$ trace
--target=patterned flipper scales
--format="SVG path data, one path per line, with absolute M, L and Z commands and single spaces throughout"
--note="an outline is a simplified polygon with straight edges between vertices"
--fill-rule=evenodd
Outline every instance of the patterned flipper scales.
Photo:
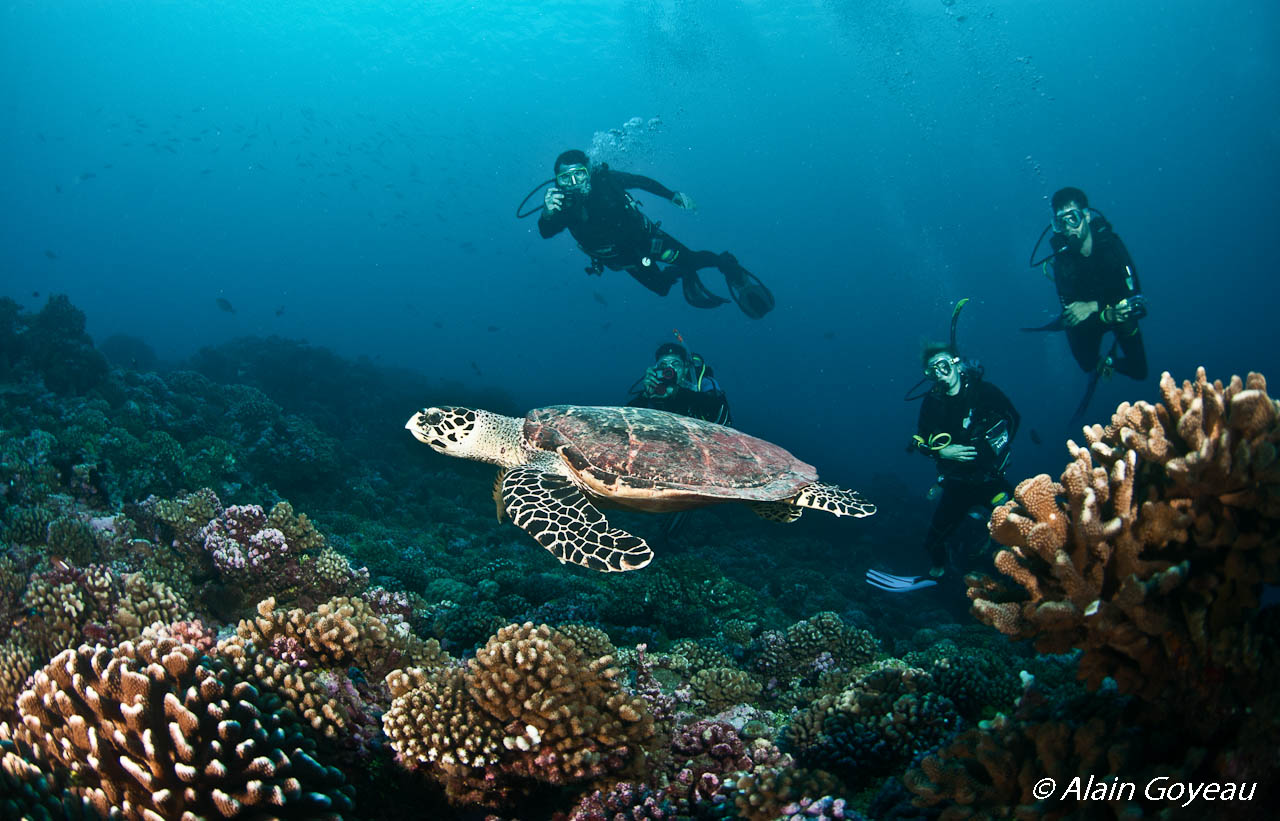
M 804 510 L 786 501 L 782 502 L 756 502 L 749 505 L 750 509 L 759 516 L 768 521 L 782 523 L 790 523 L 800 518 Z
M 517 467 L 506 471 L 501 480 L 501 496 L 506 512 L 515 524 L 527 532 L 562 563 L 570 562 L 603 572 L 629 571 L 645 567 L 653 559 L 653 552 L 643 539 L 611 526 L 603 515 L 568 478 L 533 467 Z
M 791 502 L 795 506 L 822 510 L 837 516 L 846 516 L 865 517 L 876 513 L 876 506 L 863 498 L 857 492 L 822 483 L 814 483 L 805 487 Z

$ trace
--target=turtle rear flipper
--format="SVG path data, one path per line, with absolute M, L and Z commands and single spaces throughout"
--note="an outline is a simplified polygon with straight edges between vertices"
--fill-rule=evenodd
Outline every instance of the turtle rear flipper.
M 814 483 L 805 487 L 789 502 L 797 507 L 819 509 L 837 516 L 846 516 L 865 517 L 876 513 L 876 506 L 866 500 L 854 491 L 823 483 Z
M 763 519 L 774 522 L 785 523 L 791 523 L 800 518 L 803 512 L 803 508 L 797 506 L 788 501 L 780 502 L 758 502 L 750 503 L 749 508 Z
M 571 562 L 602 572 L 626 571 L 642 568 L 652 560 L 654 554 L 644 540 L 625 531 L 611 527 L 602 513 L 588 500 L 571 480 L 558 474 L 545 472 L 535 467 L 518 467 L 507 470 L 501 479 L 501 495 L 505 510 L 515 524 L 527 532 L 562 563 Z

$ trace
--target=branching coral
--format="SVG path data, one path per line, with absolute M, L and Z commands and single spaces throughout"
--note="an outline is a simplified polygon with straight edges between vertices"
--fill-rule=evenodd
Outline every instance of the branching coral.
M 1020 590 L 986 577 L 971 577 L 969 594 L 979 619 L 1016 638 L 1034 638 L 1042 653 L 1082 648 L 1081 675 L 1095 688 L 1109 675 L 1122 689 L 1204 720 L 1207 732 L 1232 705 L 1246 699 L 1275 653 L 1261 651 L 1266 640 L 1255 625 L 1261 584 L 1280 582 L 1280 417 L 1260 374 L 1210 384 L 1201 368 L 1195 381 L 1178 386 L 1167 372 L 1160 381 L 1163 403 L 1121 404 L 1108 425 L 1085 428 L 1086 446 L 1067 443 L 1073 459 L 1057 484 L 1044 474 L 1018 484 L 1014 501 L 995 509 L 989 526 L 994 539 L 1010 548 L 997 554 L 995 567 L 1018 583 Z
M 538 783 L 570 784 L 623 772 L 643 762 L 644 746 L 653 735 L 653 721 L 643 701 L 622 689 L 611 657 L 587 658 L 571 639 L 548 627 L 528 624 L 503 627 L 464 668 L 448 667 L 431 672 L 417 669 L 395 671 L 386 678 L 395 701 L 384 716 L 384 728 L 403 764 L 424 770 L 443 783 L 450 799 L 457 803 L 502 804 Z
M 1034 686 L 1023 696 L 1014 715 L 1001 715 L 965 731 L 920 761 L 903 779 L 918 807 L 940 811 L 942 821 L 980 818 L 1056 819 L 1069 818 L 1135 818 L 1158 814 L 1160 808 L 1133 787 L 1159 775 L 1174 781 L 1195 779 L 1205 751 L 1170 742 L 1169 728 L 1140 729 L 1125 714 L 1126 700 L 1111 693 L 1093 694 L 1056 705 Z M 1048 777 L 1056 783 L 1059 792 L 1047 799 L 1036 794 L 1035 787 Z M 1207 817 L 1211 810 L 1198 803 L 1190 815 L 1173 817 Z M 1116 781 L 1130 784 L 1128 791 L 1110 789 Z
M 70 791 L 88 800 L 99 814 L 149 820 L 230 817 L 266 811 L 275 818 L 337 818 L 353 804 L 340 772 L 317 763 L 290 712 L 278 710 L 278 699 L 237 678 L 228 668 L 202 657 L 196 647 L 171 638 L 64 651 L 35 675 L 32 686 L 18 698 L 23 724 L 13 731 L 14 742 L 40 749 L 42 755 L 76 774 Z
M 787 745 L 802 763 L 860 777 L 885 773 L 909 761 L 916 753 L 937 743 L 955 728 L 958 716 L 954 704 L 946 697 L 936 692 L 937 684 L 929 673 L 919 669 L 899 666 L 877 669 L 837 695 L 824 697 L 794 716 L 786 732 Z
M 367 584 L 367 575 L 353 570 L 341 555 L 325 547 L 323 537 L 303 514 L 296 516 L 288 502 L 279 502 L 268 515 L 259 505 L 237 505 L 226 508 L 195 534 L 195 541 L 202 545 L 220 576 L 250 600 L 268 595 L 315 598 L 330 596 L 342 592 L 356 593 Z
M 314 667 L 342 669 L 352 666 L 359 667 L 368 678 L 381 678 L 393 668 L 402 665 L 431 666 L 447 663 L 449 659 L 435 640 L 424 641 L 405 630 L 392 632 L 364 599 L 335 597 L 311 610 L 276 608 L 275 598 L 268 598 L 257 604 L 257 614 L 254 618 L 242 620 L 237 628 L 237 637 L 263 650 L 273 647 L 293 647 L 296 658 L 291 660 L 308 662 Z
M 753 668 L 764 675 L 768 697 L 784 706 L 802 703 L 819 679 L 832 673 L 847 672 L 872 660 L 879 647 L 878 641 L 869 632 L 846 625 L 836 612 L 825 611 L 794 624 L 784 632 L 765 631 L 756 642 Z

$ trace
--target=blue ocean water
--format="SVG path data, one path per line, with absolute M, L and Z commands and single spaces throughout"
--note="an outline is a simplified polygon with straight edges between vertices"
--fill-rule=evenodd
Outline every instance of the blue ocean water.
M 1135 257 L 1152 310 L 1143 327 L 1153 376 L 1138 386 L 1120 377 L 1100 387 L 1089 418 L 1104 421 L 1119 400 L 1154 399 L 1161 370 L 1185 379 L 1202 363 L 1217 378 L 1254 370 L 1280 375 L 1272 327 L 1280 117 L 1275 4 L 1232 0 L 1211 4 L 937 0 L 881 2 L 404 2 L 18 2 L 0 8 L 3 128 L 0 132 L 2 290 L 35 310 L 51 293 L 66 293 L 87 315 L 92 336 L 138 335 L 170 361 L 239 336 L 277 334 L 448 380 L 509 391 L 521 405 L 622 403 L 658 344 L 678 331 L 713 363 L 743 429 L 783 444 L 834 481 L 867 488 L 878 473 L 896 476 L 909 491 L 875 501 L 908 516 L 925 516 L 929 464 L 903 452 L 918 409 L 900 398 L 918 378 L 920 342 L 943 337 L 954 301 L 968 296 L 959 337 L 1046 443 L 1016 442 L 1011 478 L 1061 470 L 1069 415 L 1085 385 L 1060 335 L 1020 335 L 1017 327 L 1045 322 L 1057 306 L 1052 285 L 1026 262 L 1058 186 L 1079 185 L 1111 220 Z M 583 256 L 566 235 L 547 241 L 512 215 L 521 195 L 549 175 L 553 157 L 570 146 L 693 195 L 701 208 L 689 214 L 641 193 L 644 210 L 690 247 L 732 251 L 776 293 L 777 311 L 751 322 L 731 305 L 707 312 L 649 293 L 621 272 L 588 278 Z

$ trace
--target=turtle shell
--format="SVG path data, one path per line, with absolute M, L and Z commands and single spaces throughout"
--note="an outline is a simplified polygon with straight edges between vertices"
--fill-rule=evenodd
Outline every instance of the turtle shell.
M 569 470 L 592 493 L 622 506 L 651 511 L 676 510 L 723 501 L 776 501 L 789 498 L 818 479 L 815 468 L 776 445 L 725 426 L 664 411 L 630 407 L 596 407 L 561 405 L 535 409 L 526 415 L 523 431 L 526 442 L 534 449 L 558 453 Z

